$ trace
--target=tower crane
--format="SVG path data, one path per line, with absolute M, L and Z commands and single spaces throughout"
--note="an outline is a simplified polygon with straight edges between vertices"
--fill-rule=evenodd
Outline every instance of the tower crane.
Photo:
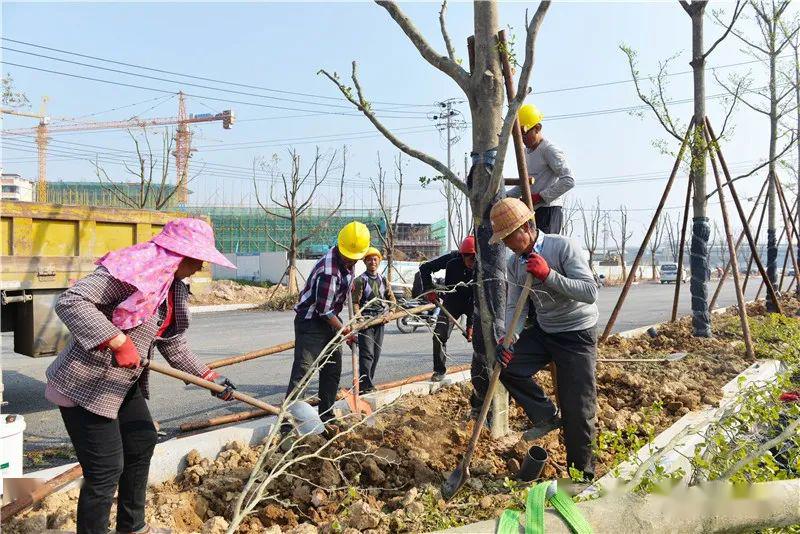
M 149 126 L 177 125 L 175 136 L 175 148 L 174 153 L 176 168 L 176 196 L 179 203 L 185 204 L 188 200 L 188 167 L 191 150 L 191 135 L 190 124 L 221 121 L 224 129 L 230 129 L 236 120 L 232 110 L 225 110 L 219 113 L 190 114 L 186 112 L 184 93 L 178 92 L 178 115 L 174 117 L 138 118 L 122 121 L 100 121 L 66 124 L 50 125 L 48 116 L 42 111 L 38 114 L 2 109 L 2 113 L 38 118 L 40 119 L 39 125 L 33 128 L 2 130 L 3 136 L 36 134 L 39 168 L 38 183 L 38 202 L 47 202 L 47 185 L 46 168 L 47 146 L 50 134 L 75 131 L 87 131 L 113 129 L 145 128 Z

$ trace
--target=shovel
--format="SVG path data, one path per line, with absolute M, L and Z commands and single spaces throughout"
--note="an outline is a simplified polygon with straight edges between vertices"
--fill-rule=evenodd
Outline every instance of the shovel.
M 294 417 L 298 432 L 302 435 L 311 434 L 321 434 L 324 430 L 324 425 L 315 409 L 303 401 L 295 401 L 288 410 Z M 151 370 L 201 387 L 216 393 L 222 393 L 226 388 L 215 383 L 177 369 L 150 360 L 147 365 Z M 248 395 L 233 390 L 232 395 L 235 399 L 260 409 L 272 415 L 280 414 L 280 409 Z
M 462 487 L 470 477 L 469 467 L 490 407 L 494 391 L 498 382 L 502 368 L 501 364 L 495 363 L 480 413 L 474 427 L 472 435 L 465 454 L 457 468 L 448 476 L 441 489 L 444 500 L 449 501 Z M 511 344 L 516 327 L 528 298 L 533 282 L 532 274 L 528 274 L 517 303 L 511 323 L 508 327 L 503 343 L 504 348 L 508 348 Z
M 357 351 L 357 341 L 354 340 L 350 345 L 353 376 L 353 386 L 351 391 L 344 391 L 344 397 L 351 412 L 360 417 L 362 413 L 368 417 L 372 414 L 372 409 L 369 403 L 360 398 L 359 392 L 360 382 L 360 378 L 359 359 Z M 352 301 L 352 294 L 348 293 L 347 301 L 349 316 L 351 322 L 354 316 L 354 309 Z
M 436 304 L 440 309 L 448 318 L 462 333 L 467 338 L 467 331 L 453 315 L 444 307 L 443 302 L 440 298 L 437 298 Z

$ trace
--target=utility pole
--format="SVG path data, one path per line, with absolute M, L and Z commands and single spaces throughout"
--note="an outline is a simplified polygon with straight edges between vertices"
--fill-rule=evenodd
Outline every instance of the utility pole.
M 429 118 L 437 122 L 436 126 L 441 132 L 445 134 L 445 140 L 447 148 L 447 165 L 448 169 L 452 169 L 452 148 L 460 139 L 456 132 L 462 130 L 466 127 L 466 122 L 461 118 L 461 112 L 454 108 L 454 105 L 463 103 L 466 101 L 452 98 L 437 103 L 437 105 L 442 111 L 432 114 Z M 447 235 L 447 248 L 450 249 L 453 242 L 458 247 L 457 239 L 453 230 L 452 224 L 453 212 L 453 192 L 451 183 L 445 180 L 445 194 L 447 205 L 447 224 L 448 228 Z

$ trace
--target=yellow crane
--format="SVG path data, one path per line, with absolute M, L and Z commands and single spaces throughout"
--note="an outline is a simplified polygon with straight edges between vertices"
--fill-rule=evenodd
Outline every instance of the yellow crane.
M 184 93 L 178 92 L 178 115 L 174 117 L 151 118 L 143 119 L 137 118 L 121 121 L 97 121 L 58 125 L 51 125 L 43 109 L 38 114 L 2 109 L 3 113 L 36 118 L 40 119 L 39 125 L 34 128 L 3 130 L 1 134 L 5 137 L 16 135 L 30 135 L 35 133 L 37 142 L 39 170 L 38 181 L 38 202 L 47 202 L 46 156 L 49 134 L 65 132 L 116 129 L 145 128 L 149 126 L 178 125 L 175 135 L 175 149 L 173 153 L 176 165 L 176 186 L 178 190 L 176 194 L 179 203 L 185 204 L 188 200 L 188 190 L 187 186 L 189 157 L 191 152 L 191 131 L 187 125 L 198 123 L 221 121 L 224 129 L 230 129 L 236 120 L 232 110 L 225 110 L 219 113 L 187 114 L 185 106 Z

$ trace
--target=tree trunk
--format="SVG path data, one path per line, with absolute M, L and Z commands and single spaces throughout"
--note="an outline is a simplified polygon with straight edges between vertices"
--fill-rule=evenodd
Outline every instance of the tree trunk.
M 693 187 L 693 216 L 690 264 L 690 283 L 693 335 L 700 337 L 711 337 L 711 318 L 708 308 L 708 290 L 707 283 L 710 277 L 709 260 L 709 248 L 710 226 L 706 210 L 707 205 L 706 170 L 706 148 L 703 131 L 706 112 L 705 107 L 703 20 L 706 3 L 696 1 L 691 4 L 693 55 L 692 63 L 694 88 L 694 132 L 691 138 L 691 158 L 690 177 Z
M 290 294 L 294 294 L 298 293 L 297 272 L 296 264 L 297 256 L 297 242 L 296 217 L 292 217 L 291 221 L 290 238 L 290 244 L 287 252 L 288 266 L 287 276 L 288 290 Z
M 505 246 L 501 244 L 492 245 L 488 243 L 492 230 L 489 215 L 491 206 L 506 195 L 502 185 L 488 204 L 483 198 L 491 183 L 491 172 L 484 163 L 472 166 L 468 180 L 469 193 L 477 244 L 477 260 L 478 276 L 477 293 L 480 321 L 484 342 L 481 352 L 486 355 L 488 368 L 492 369 L 494 362 L 491 357 L 498 340 L 504 333 L 505 291 L 506 274 L 505 263 Z M 501 71 L 497 42 L 498 20 L 498 10 L 496 2 L 474 1 L 475 68 L 471 74 L 472 89 L 469 98 L 472 122 L 473 152 L 483 154 L 496 146 L 501 127 L 504 98 L 504 82 Z M 500 436 L 508 433 L 508 394 L 502 386 L 498 384 L 492 403 L 492 436 Z
M 794 49 L 795 71 L 795 92 L 797 111 L 797 131 L 800 136 L 800 45 Z M 798 197 L 800 197 L 800 142 L 797 142 L 797 164 L 796 168 L 797 190 Z M 797 257 L 800 258 L 800 236 L 797 237 Z M 798 209 L 796 226 L 800 231 L 800 209 Z M 800 296 L 800 283 L 795 287 L 795 292 Z
M 777 217 L 776 183 L 777 177 L 775 160 L 778 130 L 778 121 L 776 75 L 776 37 L 774 32 L 771 32 L 769 42 L 769 48 L 770 54 L 769 59 L 770 77 L 769 81 L 770 103 L 770 128 L 769 151 L 768 180 L 767 200 L 768 204 L 767 263 L 766 268 L 768 277 L 774 288 L 778 288 L 777 279 L 777 259 L 778 253 L 776 237 Z M 771 293 L 767 291 L 767 310 L 773 312 L 777 311 L 776 303 L 772 299 Z

